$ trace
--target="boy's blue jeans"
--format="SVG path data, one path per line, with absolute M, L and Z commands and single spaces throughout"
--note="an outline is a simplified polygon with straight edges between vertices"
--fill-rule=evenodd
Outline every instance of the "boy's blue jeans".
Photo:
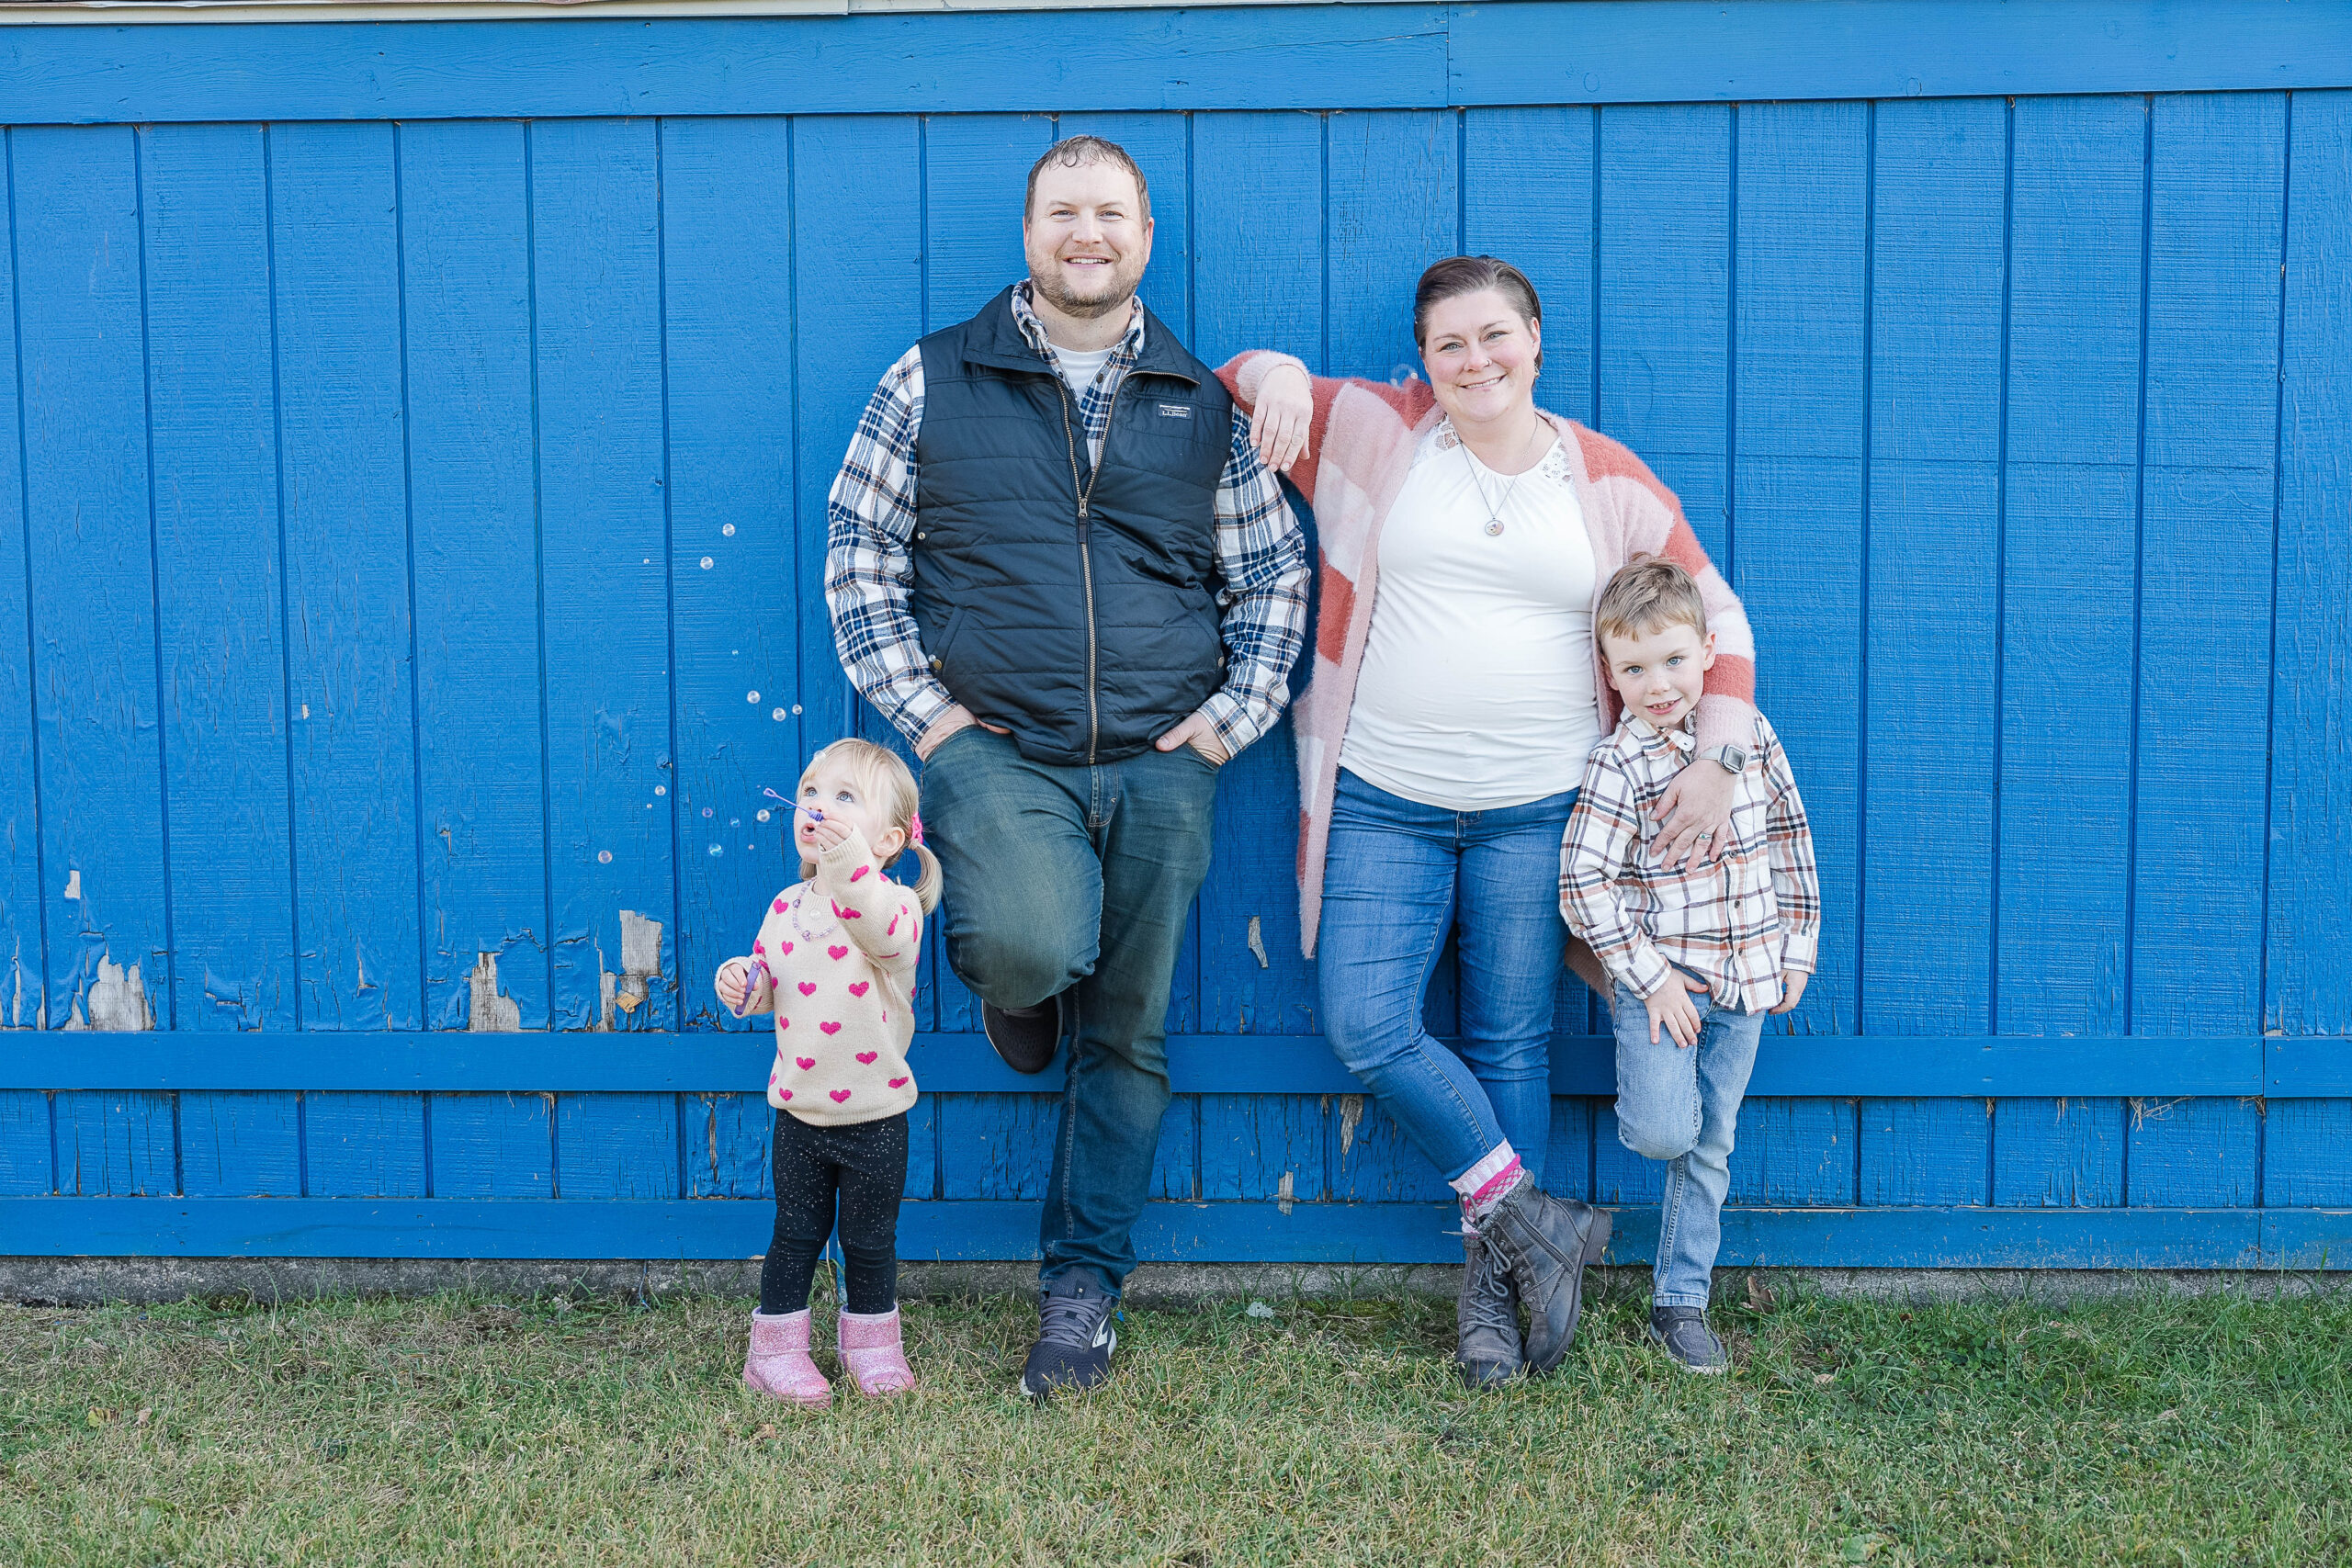
M 1558 903 L 1560 846 L 1575 791 L 1511 807 L 1464 813 L 1423 805 L 1382 791 L 1344 769 L 1340 775 L 1328 851 L 1318 945 L 1318 975 L 1326 1035 L 1343 1064 L 1368 1087 L 1418 1149 L 1450 1182 L 1507 1139 L 1540 1185 L 1552 1117 L 1548 1049 L 1566 931 Z M 1450 928 L 1459 922 L 1461 1055 L 1431 1037 L 1423 1022 L 1424 993 Z
M 1688 992 L 1702 1023 L 1696 1045 L 1681 1048 L 1663 1028 L 1653 1044 L 1645 1003 L 1632 988 L 1618 985 L 1613 1007 L 1618 1089 L 1616 1106 L 1620 1141 L 1628 1150 L 1666 1164 L 1660 1233 L 1654 1262 L 1654 1305 L 1705 1307 L 1709 1303 L 1712 1271 L 1721 1242 L 1721 1212 L 1728 1189 L 1728 1166 L 1739 1108 L 1754 1065 L 1764 1015 L 1724 1007 L 1704 992 Z
M 924 766 L 922 784 L 927 841 L 941 861 L 946 889 L 944 954 L 955 973 L 986 1002 L 1023 1009 L 1064 994 L 1073 1039 L 1041 1227 L 1042 1279 L 1048 1282 L 1074 1267 L 1089 1267 L 1114 1295 L 1136 1263 L 1131 1231 L 1148 1198 L 1163 1116 L 1170 1101 L 1164 1034 L 1173 965 L 1186 933 L 1187 913 L 1208 867 L 1216 770 L 1188 745 L 1090 766 L 1047 764 L 1023 757 L 1012 739 L 974 726 L 947 738 Z

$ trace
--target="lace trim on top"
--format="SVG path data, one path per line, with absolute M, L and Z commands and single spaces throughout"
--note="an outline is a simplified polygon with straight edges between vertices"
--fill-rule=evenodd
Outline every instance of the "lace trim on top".
M 1554 428 L 1555 439 L 1533 470 L 1563 486 L 1571 482 L 1566 446 L 1568 435 L 1557 422 L 1546 418 L 1545 423 Z M 1448 417 L 1442 415 L 1417 461 L 1461 447 L 1464 443 Z

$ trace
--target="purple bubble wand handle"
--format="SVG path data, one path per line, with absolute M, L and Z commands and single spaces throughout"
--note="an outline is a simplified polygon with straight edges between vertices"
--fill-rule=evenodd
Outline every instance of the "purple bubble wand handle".
M 754 956 L 746 966 L 743 1006 L 734 1010 L 734 1015 L 739 1018 L 746 1016 L 746 1011 L 756 993 L 755 976 L 765 976 L 771 989 L 775 985 L 775 976 L 763 958 Z
M 821 810 L 787 798 L 770 788 L 763 788 L 763 795 L 767 797 L 784 803 L 792 809 L 803 812 L 816 821 L 825 820 Z

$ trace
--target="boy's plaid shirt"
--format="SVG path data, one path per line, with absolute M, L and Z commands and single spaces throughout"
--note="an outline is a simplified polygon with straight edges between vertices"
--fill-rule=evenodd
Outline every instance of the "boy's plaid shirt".
M 955 700 L 930 668 L 910 605 L 918 478 L 916 449 L 925 395 L 919 344 L 890 367 L 868 401 L 829 498 L 829 542 L 825 587 L 839 657 L 857 689 L 913 743 Z M 1201 705 L 1229 755 L 1237 755 L 1272 726 L 1285 700 L 1285 682 L 1304 642 L 1308 576 L 1303 536 L 1274 477 L 1265 470 L 1249 440 L 1249 420 L 1235 408 L 1230 452 L 1215 502 L 1215 547 L 1220 576 L 1221 635 L 1227 657 L 1225 684 Z M 1136 309 L 1122 341 L 1077 402 L 1092 461 L 1099 464 L 1114 392 L 1144 346 L 1145 316 Z M 1012 310 L 1025 336 L 1058 376 L 1059 365 L 1023 283 L 1014 289 Z
M 1561 907 L 1572 931 L 1593 948 L 1613 979 L 1646 998 L 1671 980 L 1674 964 L 1705 978 L 1714 1001 L 1754 1013 L 1781 1000 L 1782 970 L 1814 972 L 1820 915 L 1819 888 L 1807 819 L 1785 755 L 1770 723 L 1758 714 L 1750 758 L 1735 785 L 1730 837 L 1713 863 L 1677 871 L 1659 864 L 1653 849 L 1661 829 L 1651 809 L 1691 758 L 1695 741 L 1686 728 L 1663 734 L 1632 715 L 1591 753 L 1563 841 Z

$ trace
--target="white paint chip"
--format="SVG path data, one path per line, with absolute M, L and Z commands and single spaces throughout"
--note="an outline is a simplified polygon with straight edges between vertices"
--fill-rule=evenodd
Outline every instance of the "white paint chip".
M 300 707 L 300 716 L 306 720 L 311 716 L 309 705 L 303 704 Z
M 1247 944 L 1262 970 L 1270 967 L 1269 958 L 1263 946 L 1260 917 L 1252 916 L 1250 919 L 1247 931 Z
M 80 900 L 82 895 L 78 867 L 69 871 L 69 880 L 63 891 L 63 897 L 68 899 Z
M 155 1027 L 154 1015 L 143 987 L 140 965 L 133 964 L 127 970 L 102 956 L 96 966 L 96 976 L 86 990 L 87 1021 L 78 1001 L 74 1006 L 66 1029 L 107 1032 L 148 1032 Z
M 468 1026 L 469 1032 L 519 1032 L 519 1003 L 500 994 L 495 954 L 480 951 L 477 964 L 469 975 L 471 999 Z

